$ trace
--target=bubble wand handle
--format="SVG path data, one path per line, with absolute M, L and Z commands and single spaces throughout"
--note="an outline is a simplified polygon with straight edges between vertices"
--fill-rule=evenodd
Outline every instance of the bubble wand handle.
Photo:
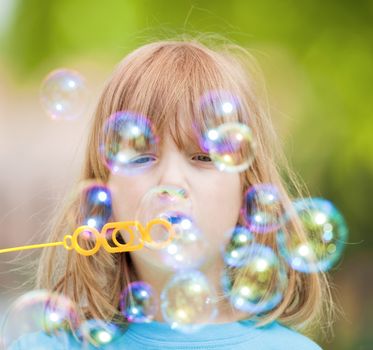
M 63 242 L 56 242 L 48 243 L 38 244 L 23 246 L 8 248 L 4 249 L 0 249 L 0 254 L 5 253 L 20 251 L 34 249 L 42 248 L 46 247 L 61 246 L 61 245 L 64 246 L 65 244 L 64 240 Z

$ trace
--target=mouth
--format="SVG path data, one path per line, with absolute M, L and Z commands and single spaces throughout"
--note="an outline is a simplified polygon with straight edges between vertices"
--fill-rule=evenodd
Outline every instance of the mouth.
M 184 229 L 188 229 L 192 226 L 193 222 L 193 221 L 190 215 L 184 212 L 172 210 L 161 213 L 159 216 L 159 218 L 166 220 L 173 225 L 179 225 Z

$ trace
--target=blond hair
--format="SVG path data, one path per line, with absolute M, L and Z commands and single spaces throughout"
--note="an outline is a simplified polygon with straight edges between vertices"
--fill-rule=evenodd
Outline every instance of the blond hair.
M 253 184 L 271 183 L 279 189 L 286 208 L 291 204 L 290 185 L 294 196 L 301 197 L 300 188 L 286 164 L 285 158 L 281 152 L 269 115 L 265 91 L 259 69 L 252 55 L 245 49 L 229 42 L 223 42 L 214 47 L 212 43 L 204 44 L 204 38 L 189 38 L 185 37 L 149 43 L 128 54 L 120 63 L 106 84 L 97 106 L 90 133 L 84 165 L 80 181 L 93 180 L 104 183 L 108 181 L 109 171 L 102 161 L 99 150 L 102 142 L 103 126 L 108 117 L 117 111 L 130 110 L 148 117 L 160 135 L 168 127 L 177 145 L 181 148 L 191 139 L 196 142 L 188 127 L 196 122 L 202 124 L 206 123 L 196 107 L 199 99 L 205 92 L 220 89 L 231 93 L 239 98 L 241 102 L 237 120 L 250 125 L 256 140 L 256 154 L 252 166 L 241 174 L 242 194 Z M 117 318 L 120 293 L 136 276 L 129 253 L 109 254 L 102 250 L 90 257 L 84 257 L 73 251 L 67 252 L 53 248 L 44 251 L 39 266 L 37 286 L 68 295 L 78 306 L 85 318 L 111 319 Z M 288 268 L 288 287 L 280 304 L 263 318 L 262 325 L 277 319 L 285 324 L 299 329 L 320 318 L 323 303 L 331 299 L 327 280 L 324 274 L 303 274 Z M 74 197 L 67 205 L 55 224 L 49 241 L 57 241 L 80 225 L 80 200 Z M 274 235 L 260 235 L 259 240 L 277 250 Z M 300 236 L 306 237 L 297 218 L 293 218 L 293 224 Z M 279 171 L 285 171 L 288 182 L 286 187 Z

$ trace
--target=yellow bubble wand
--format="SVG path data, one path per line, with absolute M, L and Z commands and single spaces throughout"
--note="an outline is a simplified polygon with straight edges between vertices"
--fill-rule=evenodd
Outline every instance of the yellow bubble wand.
M 102 246 L 108 253 L 116 253 L 140 250 L 144 245 L 144 243 L 148 243 L 153 249 L 162 249 L 168 245 L 173 239 L 175 235 L 175 232 L 171 223 L 163 219 L 156 218 L 148 222 L 145 228 L 139 221 L 114 222 L 105 224 L 100 232 L 95 228 L 90 226 L 84 225 L 77 228 L 72 235 L 65 235 L 63 241 L 22 246 L 4 249 L 0 249 L 0 254 L 4 253 L 57 246 L 62 246 L 67 250 L 74 250 L 83 256 L 90 256 L 96 254 Z M 153 240 L 150 234 L 151 230 L 155 225 L 161 225 L 165 227 L 168 232 L 167 240 L 159 242 Z M 79 235 L 84 232 L 85 233 L 89 232 L 95 239 L 95 245 L 89 249 L 82 248 L 79 244 Z M 129 233 L 129 241 L 123 244 L 117 241 L 117 235 L 120 230 L 124 230 Z M 139 244 L 133 245 L 136 235 L 132 228 L 135 228 L 140 234 L 141 238 Z M 111 230 L 111 239 L 116 246 L 111 246 L 107 240 L 108 235 Z

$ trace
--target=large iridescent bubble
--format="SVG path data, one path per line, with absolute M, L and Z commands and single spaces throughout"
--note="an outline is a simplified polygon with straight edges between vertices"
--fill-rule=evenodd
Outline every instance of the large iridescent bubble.
M 236 226 L 229 234 L 230 239 L 227 245 L 223 249 L 223 258 L 226 265 L 232 267 L 237 267 L 241 266 L 245 263 L 246 255 L 246 249 L 254 242 L 254 237 L 252 233 L 245 227 L 240 226 Z
M 108 118 L 103 126 L 102 143 L 100 147 L 101 154 L 103 158 L 104 163 L 110 171 L 117 174 L 130 175 L 138 174 L 144 171 L 153 165 L 156 160 L 155 156 L 157 153 L 157 145 L 158 141 L 150 122 L 145 116 L 128 111 L 123 111 L 115 113 Z
M 348 230 L 344 219 L 342 215 L 330 201 L 320 198 L 306 198 L 293 201 L 294 213 L 299 217 L 301 226 L 305 232 L 305 236 L 299 231 L 299 227 L 293 225 L 291 220 L 278 234 L 277 237 L 280 251 L 290 266 L 295 270 L 307 273 L 322 271 L 326 271 L 333 267 L 340 258 L 345 246 L 348 236 Z
M 42 338 L 54 340 L 54 342 L 67 348 L 70 340 L 70 334 L 77 330 L 80 322 L 76 308 L 72 301 L 65 296 L 43 290 L 34 290 L 23 295 L 16 300 L 10 307 L 4 319 L 1 329 L 1 335 L 6 348 L 17 341 L 21 344 L 27 344 L 29 349 L 38 349 L 43 350 L 51 346 L 48 342 L 44 344 L 39 342 Z
M 269 184 L 257 184 L 250 187 L 244 195 L 244 205 L 242 211 L 243 217 L 249 230 L 256 233 L 267 233 L 277 231 L 286 220 L 285 211 L 280 193 L 276 186 Z
M 97 347 L 106 346 L 104 345 L 110 344 L 119 339 L 124 333 L 124 327 L 113 323 L 104 322 L 103 320 L 89 319 L 82 323 L 77 332 L 77 336 L 83 345 L 88 346 L 89 343 Z
M 40 92 L 40 99 L 43 107 L 47 113 L 52 119 L 69 120 L 75 119 L 83 114 L 87 106 L 87 99 L 88 95 L 85 80 L 82 75 L 75 71 L 70 69 L 58 69 L 51 72 L 43 81 Z
M 194 332 L 213 320 L 217 314 L 217 310 L 213 302 L 215 295 L 206 277 L 200 272 L 196 270 L 184 270 L 174 275 L 171 279 L 165 286 L 161 294 L 161 308 L 163 316 L 166 322 L 170 324 L 171 328 L 186 333 Z
M 158 308 L 158 299 L 151 285 L 145 282 L 141 281 L 136 281 L 129 284 L 122 293 L 120 297 L 120 309 L 122 313 L 128 322 L 137 322 L 135 323 L 151 322 L 155 316 L 157 312 Z
M 270 311 L 280 303 L 287 286 L 287 279 L 285 270 L 274 251 L 270 247 L 256 243 L 252 243 L 245 251 L 245 263 L 238 268 L 234 269 L 227 269 L 223 272 L 222 279 L 222 287 L 233 306 L 237 309 L 241 311 L 256 315 Z
M 249 168 L 254 160 L 255 148 L 255 144 L 252 132 L 249 126 L 245 124 L 236 122 L 227 122 L 215 128 L 208 129 L 204 134 L 201 143 L 204 150 L 208 152 L 215 165 L 219 170 L 227 172 L 241 172 Z

